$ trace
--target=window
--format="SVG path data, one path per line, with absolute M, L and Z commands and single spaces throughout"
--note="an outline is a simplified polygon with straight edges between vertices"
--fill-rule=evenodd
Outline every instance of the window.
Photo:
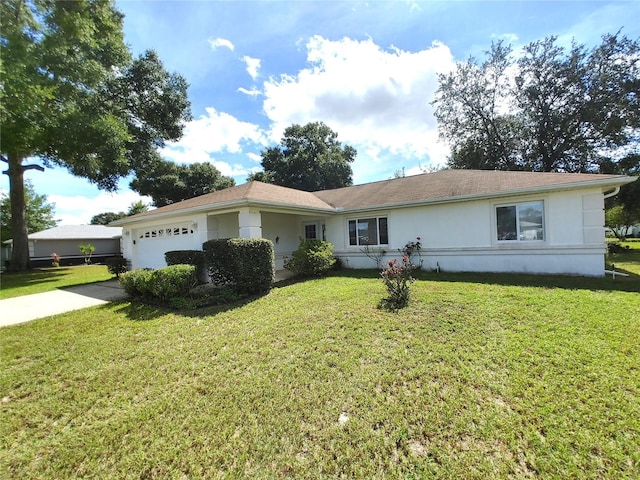
M 349 233 L 349 244 L 352 246 L 367 245 L 384 245 L 388 244 L 388 229 L 386 217 L 368 218 L 348 221 Z
M 315 223 L 309 223 L 304 225 L 304 228 L 305 240 L 314 240 L 318 238 L 317 235 L 317 224 Z
M 497 233 L 497 241 L 539 241 L 544 240 L 544 225 L 543 202 L 538 202 L 523 203 L 512 205 L 496 207 Z
M 140 239 L 147 238 L 158 238 L 174 236 L 183 235 L 189 235 L 194 233 L 194 228 L 187 226 L 171 226 L 166 228 L 154 229 L 141 232 L 139 236 Z

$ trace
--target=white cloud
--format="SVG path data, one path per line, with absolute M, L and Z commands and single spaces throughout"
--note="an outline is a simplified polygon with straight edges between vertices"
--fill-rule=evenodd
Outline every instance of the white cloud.
M 262 161 L 262 157 L 259 155 L 255 153 L 247 153 L 247 157 L 251 159 L 254 162 L 259 163 Z
M 272 122 L 271 140 L 279 141 L 284 129 L 293 123 L 304 124 L 311 121 L 323 121 L 338 133 L 341 141 L 354 146 L 361 155 L 378 162 L 390 154 L 399 162 L 405 161 L 442 163 L 449 150 L 443 145 L 438 144 L 436 123 L 430 103 L 438 86 L 437 74 L 450 71 L 454 65 L 454 59 L 448 47 L 438 41 L 421 51 L 409 52 L 393 47 L 386 51 L 374 43 L 372 39 L 360 41 L 347 38 L 337 41 L 328 40 L 320 36 L 314 36 L 306 43 L 308 66 L 295 75 L 282 75 L 264 82 L 264 111 Z M 364 159 L 353 164 L 355 177 L 365 177 L 358 170 L 371 168 L 370 161 Z
M 141 200 L 144 204 L 151 205 L 152 201 L 151 197 L 143 197 L 133 191 L 127 190 L 114 193 L 100 192 L 96 197 L 89 197 L 80 195 L 72 196 L 68 196 L 56 194 L 48 195 L 48 201 L 55 203 L 55 218 L 61 220 L 60 225 L 74 225 L 89 224 L 93 216 L 105 212 L 126 212 L 132 204 Z
M 241 87 L 237 89 L 237 91 L 246 95 L 253 97 L 254 97 L 259 95 L 263 93 L 255 87 L 254 87 L 250 90 Z
M 216 38 L 214 39 L 210 38 L 209 37 L 208 42 L 212 49 L 216 49 L 222 47 L 227 48 L 232 51 L 234 51 L 234 47 L 235 48 L 233 44 L 230 40 L 221 38 Z
M 245 174 L 249 171 L 239 163 L 231 164 L 214 158 L 214 154 L 235 154 L 242 153 L 243 147 L 247 145 L 256 145 L 261 147 L 267 144 L 267 139 L 258 125 L 241 121 L 225 112 L 217 112 L 215 108 L 209 106 L 206 110 L 207 114 L 188 123 L 185 128 L 183 137 L 177 142 L 172 142 L 160 150 L 161 156 L 179 163 L 190 163 L 211 162 L 223 175 L 236 176 Z
M 246 69 L 249 74 L 254 80 L 257 78 L 258 74 L 261 64 L 261 60 L 257 58 L 253 58 L 248 56 L 242 56 L 242 60 L 246 65 Z

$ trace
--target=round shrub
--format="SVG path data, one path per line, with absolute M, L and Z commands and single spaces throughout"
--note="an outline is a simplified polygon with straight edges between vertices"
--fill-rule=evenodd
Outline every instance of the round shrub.
M 327 273 L 333 266 L 336 262 L 333 252 L 333 245 L 328 242 L 320 240 L 302 240 L 297 250 L 293 252 L 291 257 L 285 261 L 284 267 L 296 275 L 307 276 L 321 276 Z

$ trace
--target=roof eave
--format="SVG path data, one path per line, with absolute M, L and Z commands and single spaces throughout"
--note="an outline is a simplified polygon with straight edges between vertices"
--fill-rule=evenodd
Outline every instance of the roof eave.
M 314 207 L 300 206 L 283 202 L 275 202 L 247 199 L 224 202 L 203 205 L 165 212 L 161 212 L 144 216 L 128 217 L 114 221 L 109 225 L 120 226 L 124 226 L 141 221 L 161 219 L 200 213 L 212 213 L 237 208 L 257 206 L 267 207 L 279 209 L 285 209 L 289 211 L 296 211 L 300 213 L 316 213 L 331 214 L 336 212 L 332 207 Z
M 577 190 L 581 189 L 598 187 L 604 189 L 611 188 L 636 181 L 639 177 L 619 177 L 618 179 L 596 180 L 585 182 L 579 182 L 568 184 L 540 186 L 517 189 L 499 192 L 464 195 L 452 197 L 445 197 L 434 199 L 415 200 L 407 202 L 389 203 L 350 208 L 337 208 L 338 213 L 357 213 L 411 207 L 449 203 L 456 203 L 477 200 L 483 200 L 487 199 L 529 195 L 540 193 L 548 193 L 554 191 Z

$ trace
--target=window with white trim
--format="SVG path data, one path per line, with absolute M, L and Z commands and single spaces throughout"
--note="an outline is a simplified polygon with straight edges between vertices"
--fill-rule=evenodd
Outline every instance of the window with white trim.
M 497 241 L 543 241 L 545 237 L 544 232 L 544 205 L 542 201 L 526 202 L 496 207 Z
M 376 245 L 388 245 L 388 228 L 387 217 L 372 217 L 353 220 L 348 220 L 349 241 L 349 245 L 353 246 Z

